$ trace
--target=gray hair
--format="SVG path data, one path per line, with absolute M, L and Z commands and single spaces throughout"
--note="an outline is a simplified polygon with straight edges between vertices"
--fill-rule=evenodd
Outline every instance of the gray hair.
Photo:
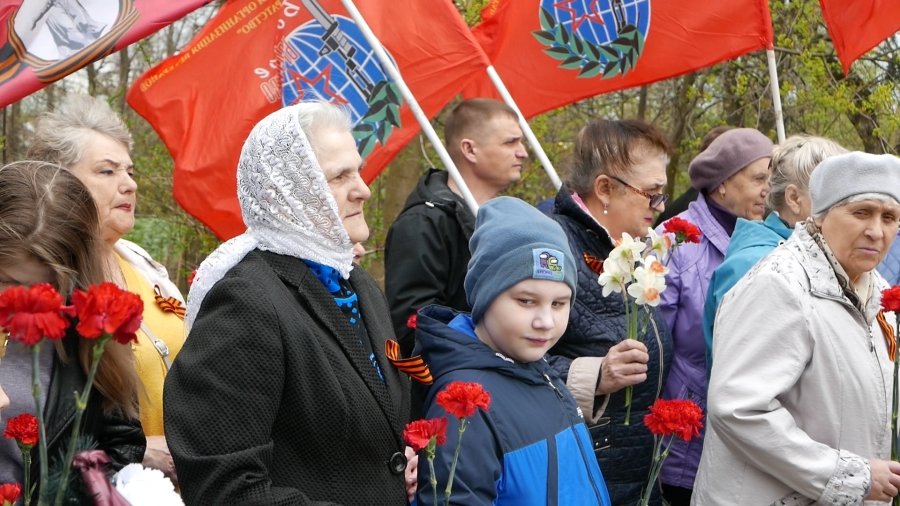
M 352 121 L 348 110 L 344 107 L 338 106 L 325 101 L 306 101 L 300 102 L 292 106 L 296 114 L 297 122 L 309 141 L 315 151 L 316 147 L 312 139 L 314 132 L 321 128 L 327 128 L 329 127 L 349 131 L 352 129 Z
M 45 113 L 40 117 L 27 154 L 28 159 L 57 163 L 69 169 L 81 160 L 92 133 L 104 135 L 123 145 L 130 153 L 133 143 L 131 134 L 119 115 L 115 113 L 104 100 L 81 94 L 69 94 L 55 111 Z
M 787 187 L 792 184 L 804 191 L 808 190 L 810 176 L 818 164 L 826 158 L 847 152 L 847 150 L 832 140 L 820 137 L 801 134 L 791 136 L 774 148 L 771 160 L 770 191 L 767 196 L 767 205 L 770 209 L 781 210 L 786 205 L 785 194 Z
M 900 203 L 894 198 L 888 195 L 880 193 L 870 192 L 850 196 L 836 203 L 829 208 L 822 212 L 814 214 L 812 217 L 814 221 L 818 222 L 828 214 L 828 212 L 839 207 L 853 203 L 870 200 L 897 205 L 900 205 Z

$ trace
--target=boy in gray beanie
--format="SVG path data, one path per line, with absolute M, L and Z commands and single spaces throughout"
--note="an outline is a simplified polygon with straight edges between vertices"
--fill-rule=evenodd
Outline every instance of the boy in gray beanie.
M 575 296 L 576 268 L 566 235 L 557 223 L 523 201 L 506 196 L 490 200 L 480 208 L 470 246 L 472 254 L 464 287 L 473 310 L 471 315 L 440 306 L 429 306 L 418 311 L 416 334 L 417 349 L 429 367 L 434 380 L 425 399 L 425 418 L 448 417 L 446 444 L 438 447 L 433 470 L 440 488 L 445 487 L 459 434 L 460 420 L 450 415 L 435 401 L 438 394 L 453 382 L 478 382 L 491 396 L 490 409 L 478 410 L 468 421 L 460 449 L 452 490 L 453 504 L 518 504 L 549 501 L 563 503 L 576 497 L 582 505 L 610 505 L 609 497 L 582 414 L 565 385 L 552 371 L 543 356 L 567 329 L 570 308 Z M 429 466 L 419 465 L 418 505 L 433 504 Z

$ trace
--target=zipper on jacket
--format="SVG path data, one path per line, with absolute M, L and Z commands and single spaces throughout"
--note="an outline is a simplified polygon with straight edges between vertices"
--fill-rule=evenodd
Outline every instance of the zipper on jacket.
M 548 384 L 557 396 L 557 398 L 561 400 L 563 399 L 563 395 L 553 383 L 551 379 L 546 373 L 542 373 L 545 379 L 547 380 Z

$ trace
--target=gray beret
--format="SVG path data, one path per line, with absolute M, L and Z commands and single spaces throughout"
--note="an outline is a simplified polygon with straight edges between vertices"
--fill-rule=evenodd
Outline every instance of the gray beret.
M 809 188 L 813 215 L 819 215 L 829 210 L 836 204 L 850 197 L 866 193 L 874 193 L 886 195 L 900 203 L 900 158 L 889 154 L 877 155 L 856 151 L 827 158 L 821 162 L 813 172 L 810 179 Z
M 567 237 L 559 224 L 522 200 L 510 197 L 499 197 L 486 202 L 478 211 L 475 229 L 470 241 L 471 257 L 464 283 L 467 300 L 472 309 L 472 318 L 475 323 L 480 322 L 486 310 L 497 297 L 509 288 L 526 279 L 541 279 L 563 282 L 571 288 L 573 302 L 576 289 L 576 268 Z
M 707 192 L 712 191 L 732 176 L 753 162 L 762 158 L 771 157 L 774 146 L 771 140 L 759 131 L 751 128 L 736 128 L 724 132 L 711 143 L 706 149 L 693 159 L 689 166 L 689 173 L 692 185 L 695 189 Z

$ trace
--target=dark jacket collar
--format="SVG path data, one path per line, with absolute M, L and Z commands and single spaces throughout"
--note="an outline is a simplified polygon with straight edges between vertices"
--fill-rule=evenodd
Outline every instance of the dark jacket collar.
M 360 313 L 372 346 L 384 376 L 384 381 L 379 378 L 358 336 L 335 302 L 333 297 L 302 260 L 284 255 L 260 251 L 261 257 L 285 283 L 298 289 L 296 295 L 301 304 L 307 308 L 311 317 L 320 321 L 339 344 L 344 353 L 370 390 L 393 427 L 402 429 L 404 411 L 395 400 L 402 399 L 402 379 L 395 368 L 384 358 L 383 339 L 393 336 L 388 315 L 378 319 L 372 306 L 373 298 L 382 296 L 369 276 L 358 266 L 354 266 L 349 281 L 358 296 Z
M 419 179 L 416 187 L 407 199 L 402 212 L 416 206 L 424 205 L 441 210 L 456 217 L 467 238 L 470 238 L 474 230 L 475 222 L 475 217 L 462 198 L 451 190 L 448 185 L 449 174 L 443 170 L 432 168 Z

